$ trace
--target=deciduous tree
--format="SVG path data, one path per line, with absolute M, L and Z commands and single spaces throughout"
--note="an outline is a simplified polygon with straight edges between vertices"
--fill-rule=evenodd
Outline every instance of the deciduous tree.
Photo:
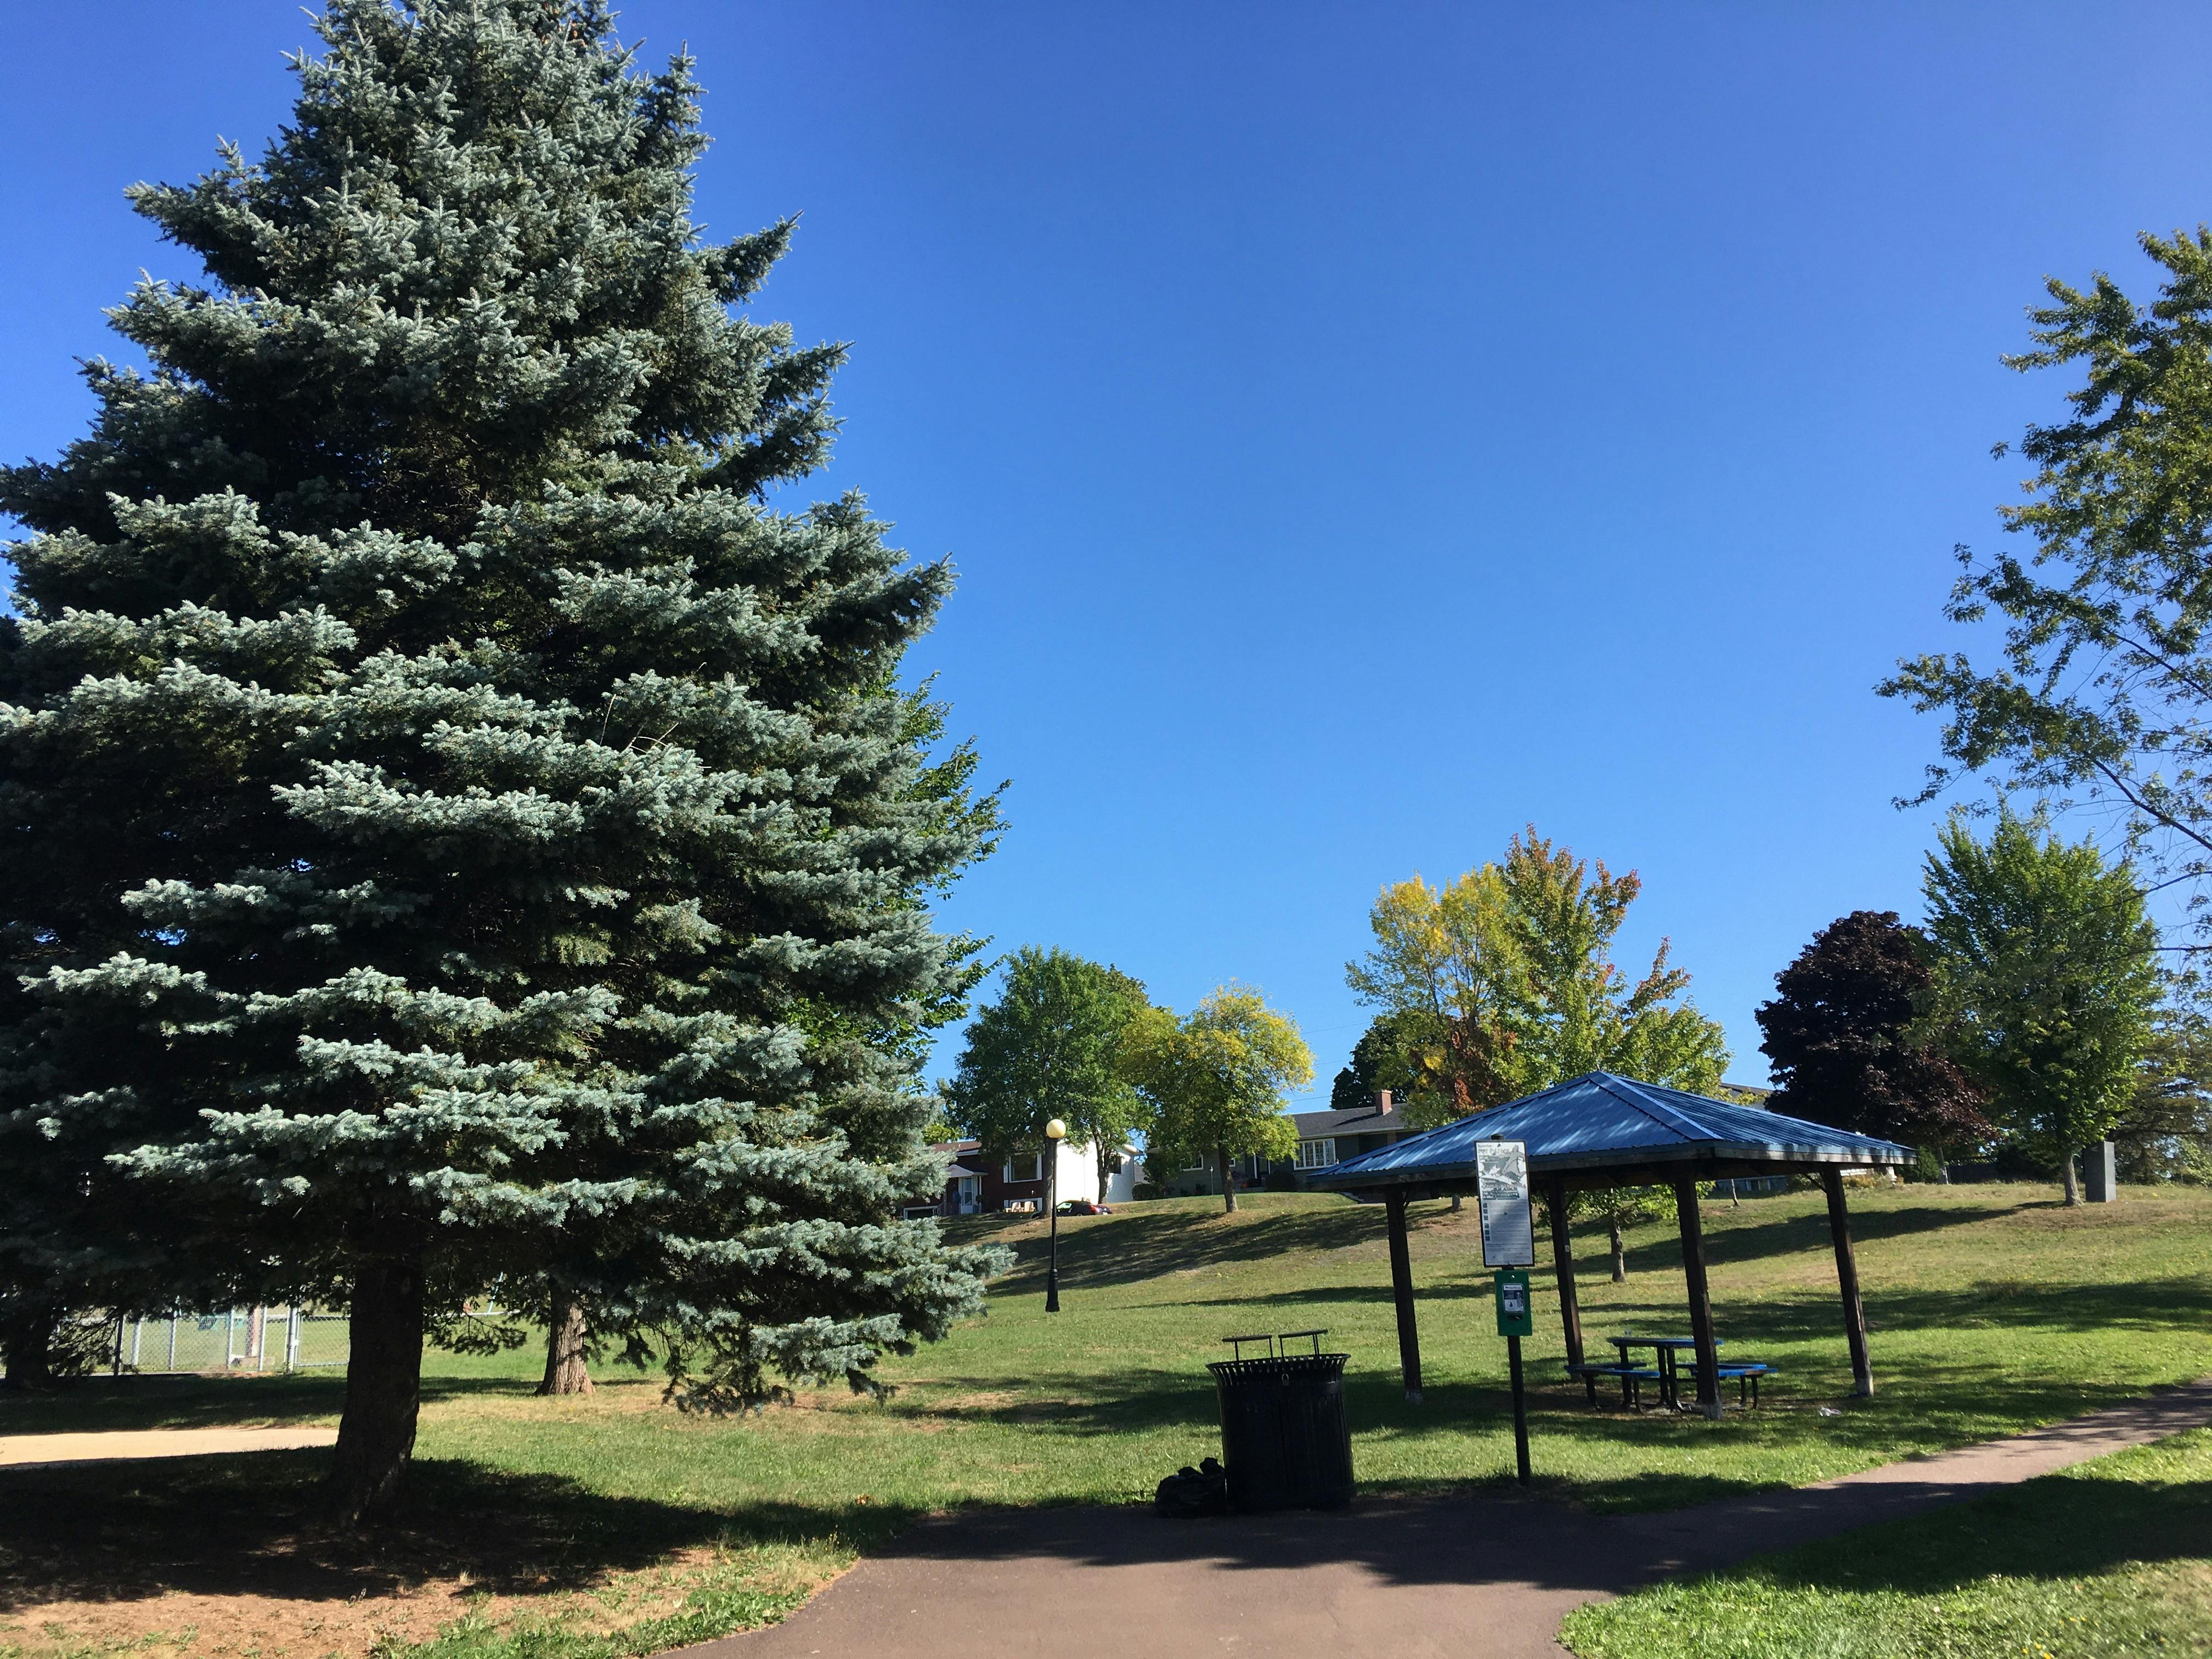
M 2005 635 L 1995 664 L 1957 652 L 1908 658 L 1879 690 L 1942 717 L 1943 765 L 1931 769 L 1924 800 L 1975 771 L 2014 793 L 2108 807 L 2130 854 L 2155 881 L 2191 885 L 2201 951 L 2212 915 L 2204 878 L 2212 874 L 2212 229 L 2140 240 L 2160 276 L 2157 298 L 2142 304 L 2101 271 L 2085 289 L 2051 278 L 2048 305 L 2032 312 L 2033 349 L 2007 360 L 2018 371 L 2078 370 L 2068 418 L 2029 428 L 2019 448 L 2033 466 L 2021 503 L 1999 509 L 2008 532 L 2027 538 L 2031 548 L 1982 560 L 1964 545 L 1946 617 L 1968 625 L 2001 617 Z
M 1926 929 L 1938 948 L 1932 1030 L 1942 1032 L 1954 1058 L 1990 1095 L 1991 1114 L 2027 1151 L 2059 1168 L 2068 1205 L 2080 1201 L 2075 1154 L 2106 1135 L 2131 1101 L 2162 982 L 2157 959 L 2158 938 L 2134 874 L 2124 865 L 2109 865 L 2093 842 L 2069 845 L 2031 820 L 2002 810 L 1987 842 L 1977 840 L 1966 817 L 1954 813 L 1925 863 Z
M 1920 1025 L 1934 999 L 1933 945 L 1893 912 L 1856 911 L 1829 924 L 1777 978 L 1777 997 L 1755 1010 L 1778 1089 L 1769 1103 L 1774 1110 L 1863 1133 L 1908 1141 L 1934 1150 L 1939 1167 L 1945 1152 L 1983 1139 L 1993 1132 L 1981 1111 L 1984 1094 L 1950 1057 L 1923 1036 Z
M 1311 1055 L 1293 1019 L 1268 1007 L 1258 992 L 1232 985 L 1218 988 L 1180 1022 L 1164 1010 L 1149 1010 L 1132 1032 L 1130 1071 L 1153 1109 L 1148 1145 L 1210 1152 L 1219 1173 L 1226 1211 L 1237 1209 L 1230 1160 L 1248 1153 L 1280 1160 L 1296 1154 L 1297 1130 L 1285 1113 L 1286 1091 L 1309 1085 L 1313 1074 Z
M 1026 946 L 1010 958 L 999 996 L 978 1012 L 969 1028 L 955 1078 L 945 1092 L 953 1122 L 963 1132 L 995 1148 L 1043 1149 L 1045 1123 L 1055 1115 L 1067 1122 L 1072 1139 L 1092 1145 L 1103 1192 L 1109 1158 L 1142 1125 L 1149 1112 L 1128 1073 L 1127 1033 L 1150 1004 L 1142 983 L 1115 969 L 1060 950 Z
M 1669 964 L 1663 941 L 1644 975 L 1632 983 L 1612 959 L 1612 945 L 1642 884 L 1633 871 L 1618 877 L 1540 837 L 1532 827 L 1511 841 L 1503 860 L 1472 870 L 1438 890 L 1419 878 L 1385 888 L 1370 918 L 1376 943 L 1366 957 L 1347 965 L 1347 982 L 1362 999 L 1398 1018 L 1413 1040 L 1435 1034 L 1412 1052 L 1421 1080 L 1415 1107 L 1434 1121 L 1468 1114 L 1598 1068 L 1697 1091 L 1717 1085 L 1728 1060 L 1722 1029 L 1679 998 L 1690 977 Z

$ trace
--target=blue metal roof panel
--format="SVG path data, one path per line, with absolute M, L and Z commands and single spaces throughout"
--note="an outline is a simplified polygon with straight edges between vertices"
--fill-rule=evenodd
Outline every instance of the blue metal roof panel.
M 1454 1175 L 1473 1167 L 1474 1141 L 1498 1138 L 1525 1141 L 1532 1167 L 1557 1169 L 1636 1161 L 1638 1154 L 1654 1162 L 1711 1152 L 1753 1158 L 1887 1164 L 1910 1162 L 1911 1149 L 1890 1141 L 1603 1073 L 1591 1073 L 1511 1103 L 1439 1127 L 1308 1175 L 1311 1184 L 1333 1187 L 1373 1180 L 1400 1182 L 1424 1174 Z

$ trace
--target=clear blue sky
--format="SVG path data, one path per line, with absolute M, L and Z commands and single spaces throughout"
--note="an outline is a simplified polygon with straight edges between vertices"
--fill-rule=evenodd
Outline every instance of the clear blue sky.
M 1378 885 L 1418 871 L 1443 878 L 1495 854 L 1523 823 L 1644 878 L 1628 957 L 1670 935 L 1702 1007 L 1726 1023 L 1741 1080 L 1765 1075 L 1751 1011 L 1814 929 L 1852 908 L 1913 908 L 1933 813 L 1893 811 L 1934 752 L 1932 726 L 1869 690 L 1899 653 L 1957 642 L 1937 614 L 1954 541 L 1988 543 L 2021 466 L 1989 451 L 2057 406 L 2061 387 L 2003 370 L 2043 276 L 2110 269 L 2145 287 L 2134 234 L 2212 219 L 2212 11 L 2185 6 L 2080 6 L 876 5 L 639 0 L 623 24 L 657 58 L 688 39 L 710 93 L 701 210 L 718 234 L 803 210 L 797 249 L 766 290 L 764 312 L 855 347 L 837 398 L 848 429 L 825 488 L 865 488 L 914 554 L 955 559 L 963 586 L 921 658 L 1010 789 L 1011 835 L 951 907 L 957 924 L 1115 961 L 1179 1008 L 1231 976 L 1258 985 L 1304 1023 L 1325 1085 L 1365 1021 L 1341 983 Z M 70 359 L 108 348 L 100 317 L 141 268 L 188 274 L 124 206 L 124 185 L 200 172 L 219 133 L 259 149 L 290 97 L 279 53 L 309 40 L 295 0 L 18 8 L 0 68 L 9 167 L 0 177 L 0 455 L 52 454 L 88 414 Z

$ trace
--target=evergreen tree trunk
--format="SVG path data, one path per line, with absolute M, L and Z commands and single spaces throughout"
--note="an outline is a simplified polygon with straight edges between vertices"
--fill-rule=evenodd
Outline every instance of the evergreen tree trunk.
M 1624 1242 L 1620 1220 L 1616 1218 L 1608 1219 L 1608 1231 L 1612 1263 L 1612 1281 L 1617 1284 L 1625 1282 L 1626 1276 Z
M 2063 1155 L 2059 1163 L 2064 1205 L 2069 1207 L 2077 1206 L 2081 1202 L 2081 1186 L 2075 1154 L 2070 1150 Z
M 336 1526 L 351 1528 L 389 1514 L 397 1505 L 417 1429 L 426 1284 L 422 1257 L 417 1254 L 357 1257 L 350 1307 L 349 1352 L 345 1401 L 332 1467 L 322 1491 L 325 1518 Z
M 52 1384 L 52 1340 L 59 1312 L 52 1304 L 36 1304 L 21 1310 L 0 1334 L 0 1360 L 5 1360 L 6 1376 L 0 1385 L 11 1392 L 42 1389 Z
M 594 1389 L 588 1370 L 586 1344 L 588 1331 L 582 1305 L 575 1297 L 556 1292 L 551 1306 L 544 1373 L 537 1392 L 541 1396 L 591 1394 Z
M 1234 1213 L 1237 1210 L 1237 1205 L 1232 1179 L 1230 1156 L 1226 1147 L 1217 1147 L 1217 1158 L 1224 1200 L 1224 1212 Z

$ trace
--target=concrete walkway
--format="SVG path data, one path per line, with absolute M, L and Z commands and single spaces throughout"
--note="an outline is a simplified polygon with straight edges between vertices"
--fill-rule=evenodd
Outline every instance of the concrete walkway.
M 210 1428 L 63 1433 L 0 1437 L 0 1467 L 38 1468 L 71 1463 L 227 1454 L 329 1446 L 336 1443 L 337 1429 L 308 1427 L 257 1429 Z
M 980 1650 L 1086 1656 L 1313 1656 L 1328 1659 L 1558 1659 L 1553 1634 L 1569 1610 L 1591 1600 L 1951 1502 L 2212 1421 L 2212 1377 L 2049 1429 L 1795 1489 L 1660 1515 L 1592 1516 L 1543 1499 L 1488 1497 L 1361 1504 L 1345 1515 L 1297 1514 L 1176 1522 L 1138 1508 L 971 1512 L 928 1520 L 830 1587 L 785 1624 L 688 1650 L 698 1659 L 770 1659 L 871 1654 L 890 1659 L 969 1659 Z

